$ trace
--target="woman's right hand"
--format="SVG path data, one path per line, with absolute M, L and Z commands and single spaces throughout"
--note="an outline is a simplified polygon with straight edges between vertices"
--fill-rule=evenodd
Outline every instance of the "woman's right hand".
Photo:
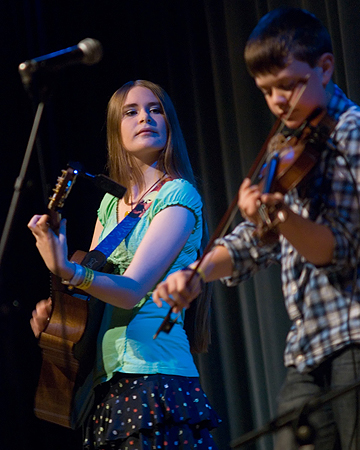
M 62 218 L 59 228 L 59 233 L 57 236 L 50 227 L 49 219 L 49 215 L 34 215 L 27 225 L 33 234 L 36 240 L 36 245 L 46 265 L 51 272 L 59 277 L 67 280 L 71 279 L 74 274 L 74 266 L 68 259 L 68 253 L 66 235 L 66 220 Z
M 51 314 L 52 302 L 50 298 L 49 299 L 38 302 L 35 309 L 32 314 L 32 317 L 30 321 L 30 324 L 36 338 L 38 338 L 45 329 L 48 323 Z

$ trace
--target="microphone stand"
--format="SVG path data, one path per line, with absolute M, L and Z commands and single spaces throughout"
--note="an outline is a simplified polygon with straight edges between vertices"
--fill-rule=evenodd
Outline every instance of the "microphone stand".
M 29 138 L 19 175 L 16 180 L 14 186 L 14 191 L 9 209 L 0 241 L 0 268 L 1 268 L 10 232 L 13 222 L 18 204 L 19 198 L 26 174 L 38 131 L 45 104 L 45 101 L 40 101 L 38 104 Z
M 37 140 L 37 136 L 45 104 L 51 95 L 53 87 L 57 78 L 46 74 L 38 74 L 38 75 L 30 79 L 23 80 L 23 85 L 25 90 L 32 102 L 35 113 L 32 127 L 25 152 L 19 175 L 16 180 L 14 186 L 14 191 L 9 209 L 0 241 L 0 269 L 2 265 L 11 229 L 15 216 L 21 192 L 24 182 L 30 160 L 36 141 L 41 156 L 41 148 Z
M 307 419 L 308 415 L 322 407 L 325 404 L 351 391 L 360 387 L 360 377 L 357 381 L 350 385 L 338 390 L 333 390 L 321 395 L 317 395 L 312 397 L 300 406 L 278 416 L 270 421 L 261 428 L 247 433 L 231 442 L 230 446 L 235 449 L 255 441 L 260 437 L 267 434 L 276 432 L 286 426 L 292 426 L 294 431 L 296 441 L 298 442 L 300 446 L 305 446 L 313 444 L 315 437 L 315 431 L 309 423 Z

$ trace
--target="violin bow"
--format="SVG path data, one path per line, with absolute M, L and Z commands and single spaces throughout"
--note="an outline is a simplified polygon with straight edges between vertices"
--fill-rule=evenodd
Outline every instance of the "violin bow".
M 306 89 L 310 76 L 308 73 L 303 79 L 298 81 L 288 101 L 290 103 L 295 92 L 295 88 L 302 82 L 302 86 L 297 95 L 293 103 L 285 117 L 278 117 L 271 129 L 248 173 L 247 178 L 253 179 L 254 175 L 262 166 L 268 147 L 270 141 L 275 134 L 281 132 L 284 126 L 284 122 L 289 118 L 298 102 Z M 186 284 L 190 284 L 197 271 L 206 255 L 210 252 L 216 239 L 223 237 L 235 216 L 237 211 L 238 192 L 234 197 L 231 203 L 214 232 L 204 250 L 201 256 L 194 267 L 191 275 Z M 160 326 L 153 337 L 153 339 L 156 339 L 160 332 L 170 333 L 180 314 L 179 312 L 175 319 L 171 319 L 172 308 L 171 306 L 168 312 Z
M 211 250 L 216 239 L 222 237 L 226 232 L 235 216 L 237 209 L 238 194 L 236 194 L 232 201 L 206 246 L 201 256 L 194 267 L 191 275 L 186 284 L 190 283 L 197 272 L 196 272 L 204 258 Z M 252 165 L 247 177 L 251 178 L 255 172 L 258 166 L 263 158 L 270 140 L 276 132 L 279 127 L 281 120 L 278 118 L 274 124 L 256 159 Z M 171 306 L 168 312 L 153 338 L 156 339 L 160 332 L 169 333 L 176 322 L 180 314 L 180 312 L 175 319 L 171 319 L 172 309 Z

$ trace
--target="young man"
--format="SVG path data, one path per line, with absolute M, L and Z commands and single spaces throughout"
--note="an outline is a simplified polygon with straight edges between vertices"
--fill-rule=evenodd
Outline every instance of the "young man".
M 358 268 L 360 233 L 360 211 L 357 185 L 360 181 L 360 108 L 350 101 L 332 81 L 334 62 L 329 34 L 317 18 L 305 10 L 294 8 L 278 8 L 263 17 L 250 36 L 245 49 L 245 58 L 248 70 L 263 93 L 269 108 L 284 123 L 287 133 L 299 128 L 316 110 L 325 111 L 334 123 L 310 173 L 294 188 L 283 194 L 279 192 L 265 193 L 246 178 L 240 187 L 238 205 L 245 219 L 232 233 L 217 241 L 212 251 L 206 255 L 198 271 L 200 275 L 187 284 L 192 271 L 177 272 L 158 285 L 153 297 L 159 307 L 164 299 L 177 311 L 187 307 L 200 291 L 200 277 L 206 282 L 221 279 L 230 286 L 244 281 L 257 271 L 275 262 L 282 265 L 282 284 L 286 307 L 292 323 L 287 339 L 284 359 L 288 372 L 279 400 L 279 414 L 300 406 L 305 401 L 328 390 L 350 385 L 360 376 L 360 302 Z M 316 431 L 315 449 L 360 449 L 358 393 L 354 390 L 309 415 L 309 421 Z M 279 238 L 270 243 L 253 230 L 259 230 L 259 211 L 263 204 L 271 214 Z M 285 428 L 278 433 L 276 449 L 281 450 L 298 448 L 292 428 Z

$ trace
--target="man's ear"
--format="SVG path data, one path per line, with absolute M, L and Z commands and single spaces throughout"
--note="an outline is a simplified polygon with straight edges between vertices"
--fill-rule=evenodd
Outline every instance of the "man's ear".
M 323 54 L 322 54 L 318 61 L 317 66 L 321 71 L 322 81 L 322 83 L 324 87 L 328 84 L 332 77 L 334 69 L 334 55 L 331 53 L 325 53 Z

